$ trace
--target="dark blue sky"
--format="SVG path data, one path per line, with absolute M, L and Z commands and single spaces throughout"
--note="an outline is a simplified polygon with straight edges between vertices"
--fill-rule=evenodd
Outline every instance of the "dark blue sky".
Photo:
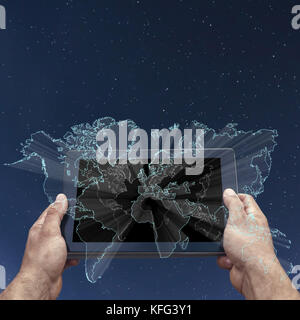
M 292 248 L 279 254 L 285 259 L 289 259 L 295 264 L 300 264 L 299 245 L 300 206 L 298 200 L 300 191 L 299 166 L 300 66 L 299 62 L 300 32 L 291 28 L 291 10 L 296 1 L 280 0 L 231 0 L 225 1 L 191 0 L 137 1 L 129 0 L 89 1 L 0 0 L 7 10 L 7 31 L 0 30 L 0 126 L 2 162 L 12 162 L 20 158 L 20 145 L 33 131 L 44 130 L 55 137 L 60 137 L 74 124 L 93 121 L 98 117 L 111 116 L 117 119 L 131 119 L 145 129 L 167 127 L 175 122 L 182 123 L 195 119 L 219 130 L 229 122 L 238 122 L 240 130 L 254 130 L 264 128 L 278 129 L 278 146 L 273 154 L 273 164 L 270 176 L 265 185 L 265 192 L 257 198 L 272 226 L 286 233 L 292 244 Z M 94 285 L 88 283 L 85 277 L 83 262 L 79 267 L 66 272 L 61 297 L 81 299 L 154 298 L 228 299 L 241 297 L 231 288 L 227 273 L 217 268 L 215 258 L 144 260 L 115 260 L 102 281 Z M 15 276 L 20 265 L 28 230 L 35 219 L 47 204 L 41 185 L 43 177 L 1 166 L 0 253 L 0 264 L 6 267 L 9 281 Z

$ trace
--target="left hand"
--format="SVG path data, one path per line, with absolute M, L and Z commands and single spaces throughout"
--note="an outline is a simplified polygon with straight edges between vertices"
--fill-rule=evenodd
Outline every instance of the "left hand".
M 22 264 L 19 273 L 15 279 L 2 295 L 1 298 L 14 299 L 56 299 L 61 291 L 62 285 L 62 274 L 66 267 L 79 264 L 77 260 L 71 260 L 67 261 L 67 250 L 66 243 L 61 234 L 60 224 L 68 208 L 68 202 L 65 195 L 59 194 L 56 199 L 57 200 L 45 210 L 30 229 Z

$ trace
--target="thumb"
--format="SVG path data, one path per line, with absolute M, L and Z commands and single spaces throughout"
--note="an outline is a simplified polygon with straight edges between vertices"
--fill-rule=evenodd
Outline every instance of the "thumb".
M 60 228 L 61 222 L 67 210 L 68 206 L 68 202 L 66 196 L 63 194 L 59 194 L 57 197 L 55 202 L 51 205 L 49 207 L 47 211 L 46 217 L 42 228 L 43 232 L 47 234 L 49 236 L 56 235 L 60 235 L 61 233 Z
M 241 221 L 246 215 L 244 208 L 244 206 L 242 202 L 236 193 L 231 189 L 226 189 L 224 192 L 223 196 L 223 200 L 226 207 L 228 208 L 229 212 L 229 216 L 228 221 Z

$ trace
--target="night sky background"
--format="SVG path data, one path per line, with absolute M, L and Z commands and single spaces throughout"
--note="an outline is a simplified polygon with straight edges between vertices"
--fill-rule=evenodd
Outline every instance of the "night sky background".
M 59 139 L 74 124 L 92 122 L 99 117 L 110 116 L 121 120 L 129 118 L 148 131 L 152 128 L 163 128 L 195 119 L 215 129 L 222 129 L 228 122 L 236 122 L 241 130 L 277 129 L 279 133 L 278 144 L 273 155 L 273 164 L 270 176 L 265 185 L 265 192 L 259 196 L 258 201 L 273 228 L 279 228 L 292 242 L 291 250 L 280 250 L 280 257 L 300 265 L 300 204 L 299 162 L 300 70 L 299 58 L 300 46 L 300 32 L 291 28 L 291 9 L 298 1 L 229 0 L 225 1 L 191 0 L 134 0 L 83 1 L 47 0 L 32 1 L 0 0 L 7 10 L 7 30 L 0 30 L 0 111 L 1 163 L 20 160 L 20 144 L 34 132 L 42 130 Z M 215 258 L 114 260 L 101 281 L 91 284 L 86 280 L 83 261 L 78 267 L 65 271 L 63 288 L 60 298 L 65 299 L 238 299 L 242 298 L 231 286 L 227 272 L 218 269 Z M 42 188 L 43 175 L 35 175 L 0 165 L 1 188 L 0 199 L 0 264 L 5 266 L 9 283 L 19 270 L 29 227 L 48 204 Z

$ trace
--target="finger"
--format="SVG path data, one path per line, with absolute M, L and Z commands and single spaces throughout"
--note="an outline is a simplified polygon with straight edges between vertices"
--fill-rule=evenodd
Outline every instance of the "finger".
M 55 235 L 59 235 L 61 234 L 60 227 L 62 219 L 67 210 L 68 206 L 68 202 L 66 196 L 60 193 L 57 197 L 55 202 L 51 205 L 47 211 L 47 216 L 46 214 L 45 220 L 42 227 L 42 231 L 46 233 L 47 235 L 51 236 Z
M 238 220 L 243 218 L 246 214 L 244 210 L 244 206 L 242 202 L 234 191 L 235 190 L 230 189 L 226 189 L 223 194 L 223 200 L 226 207 L 228 208 L 229 212 L 229 216 L 228 220 Z
M 244 209 L 247 215 L 253 214 L 254 216 L 261 215 L 265 216 L 264 215 L 260 208 L 252 196 L 247 194 L 239 194 L 238 196 L 239 198 L 242 202 L 244 206 Z
M 67 261 L 64 268 L 65 270 L 70 267 L 75 266 L 77 266 L 80 262 L 80 260 L 74 259 L 69 259 L 71 260 L 67 260 Z
M 227 270 L 232 270 L 230 269 L 234 266 L 233 265 L 231 261 L 227 256 L 222 256 L 217 258 L 217 263 L 220 268 Z

